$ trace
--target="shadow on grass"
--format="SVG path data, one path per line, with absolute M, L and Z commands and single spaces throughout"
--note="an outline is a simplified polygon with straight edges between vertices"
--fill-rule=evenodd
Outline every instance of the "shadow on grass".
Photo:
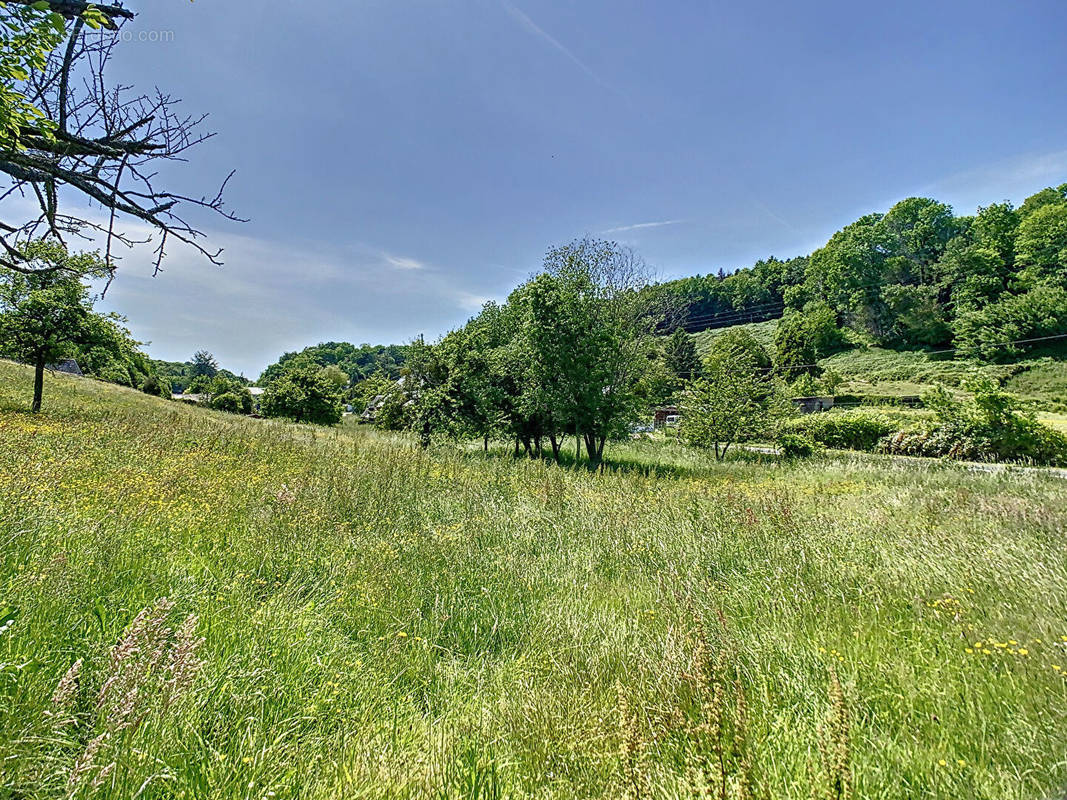
M 598 463 L 585 458 L 577 458 L 573 450 L 562 449 L 558 460 L 553 459 L 549 450 L 540 457 L 523 455 L 515 456 L 512 448 L 499 445 L 491 446 L 487 452 L 480 450 L 466 450 L 465 457 L 487 460 L 503 460 L 515 462 L 539 462 L 569 470 L 582 470 L 592 473 L 638 475 L 649 478 L 686 478 L 711 477 L 723 465 L 742 463 L 760 465 L 779 463 L 783 460 L 771 454 L 755 452 L 735 447 L 729 451 L 724 461 L 716 461 L 713 456 L 703 454 L 698 451 L 687 451 L 686 456 L 695 462 L 690 464 L 679 464 L 645 460 L 636 454 L 612 453 L 610 442 L 604 459 Z M 649 458 L 656 457 L 650 453 Z

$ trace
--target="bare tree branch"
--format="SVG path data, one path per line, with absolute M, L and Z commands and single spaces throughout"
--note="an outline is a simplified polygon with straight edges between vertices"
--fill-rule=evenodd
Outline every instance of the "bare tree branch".
M 18 260 L 19 243 L 42 233 L 62 240 L 63 234 L 105 234 L 107 265 L 114 270 L 113 244 L 131 245 L 137 241 L 119 231 L 123 220 L 132 218 L 153 227 L 161 239 L 155 251 L 155 273 L 160 271 L 169 237 L 194 248 L 214 264 L 221 264 L 221 249 L 209 249 L 200 242 L 205 236 L 186 215 L 186 210 L 211 212 L 233 221 L 244 221 L 224 206 L 223 193 L 233 173 L 225 177 L 215 195 L 198 197 L 157 186 L 158 165 L 168 162 L 185 162 L 188 151 L 215 135 L 203 127 L 207 115 L 184 115 L 177 99 L 157 89 L 143 95 L 122 84 L 108 85 L 104 76 L 122 24 L 135 16 L 121 4 L 99 5 L 71 0 L 48 0 L 50 9 L 72 21 L 65 44 L 49 55 L 44 68 L 33 72 L 26 82 L 26 95 L 46 116 L 38 126 L 24 126 L 19 135 L 20 147 L 0 147 L 0 171 L 12 181 L 0 199 L 34 197 L 40 212 L 30 219 L 0 221 L 0 265 L 13 268 L 10 262 Z M 71 191 L 99 204 L 109 215 L 106 225 L 60 209 Z M 83 15 L 91 8 L 108 21 L 107 30 L 91 31 Z M 34 0 L 12 0 L 19 5 L 32 5 Z

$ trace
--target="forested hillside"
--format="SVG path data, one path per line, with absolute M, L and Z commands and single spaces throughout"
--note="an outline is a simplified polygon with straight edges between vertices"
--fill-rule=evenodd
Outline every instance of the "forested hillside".
M 328 342 L 305 348 L 298 352 L 286 352 L 277 361 L 266 368 L 259 378 L 260 384 L 266 386 L 286 372 L 298 366 L 314 365 L 319 367 L 338 366 L 352 384 L 378 374 L 393 378 L 397 377 L 406 358 L 408 348 L 404 345 L 377 345 L 363 344 L 356 346 L 346 342 Z
M 928 198 L 908 198 L 885 212 L 868 214 L 834 234 L 824 246 L 808 256 L 782 261 L 773 257 L 733 273 L 690 277 L 663 284 L 657 288 L 678 302 L 684 310 L 682 326 L 694 331 L 799 314 L 832 314 L 839 326 L 850 329 L 872 344 L 898 348 L 955 346 L 965 355 L 1004 361 L 1067 331 L 1067 184 L 1038 191 L 1016 208 L 1009 202 L 992 203 L 971 216 L 956 216 L 950 206 Z

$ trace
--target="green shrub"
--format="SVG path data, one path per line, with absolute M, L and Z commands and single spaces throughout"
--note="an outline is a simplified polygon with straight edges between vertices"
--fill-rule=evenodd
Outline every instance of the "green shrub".
M 141 390 L 146 394 L 159 397 L 169 397 L 170 393 L 164 383 L 160 381 L 156 375 L 148 375 L 142 383 Z
M 898 425 L 888 417 L 865 410 L 848 410 L 839 412 L 835 411 L 807 415 L 792 419 L 783 426 L 782 434 L 798 434 L 824 446 L 837 449 L 874 450 L 882 439 L 897 429 Z
M 241 398 L 236 393 L 227 392 L 213 398 L 210 403 L 211 408 L 218 410 L 236 414 L 244 413 L 242 406 Z
M 918 431 L 899 431 L 885 437 L 879 444 L 880 451 L 892 454 L 937 457 L 981 461 L 1021 461 L 1045 465 L 1067 465 L 1067 436 L 1038 422 L 1029 411 L 1020 409 L 1014 397 L 1000 390 L 996 383 L 987 378 L 978 378 L 967 385 L 974 393 L 973 400 L 959 402 L 943 388 L 935 389 L 925 397 L 925 403 L 937 413 L 937 424 Z
M 815 450 L 815 442 L 810 438 L 801 434 L 793 433 L 784 433 L 778 437 L 778 446 L 783 456 L 790 459 L 799 458 L 806 458 L 812 456 Z
M 343 409 L 341 393 L 334 384 L 315 367 L 303 366 L 286 372 L 266 389 L 261 402 L 264 416 L 289 418 L 295 421 L 326 425 L 334 425 L 341 421 Z

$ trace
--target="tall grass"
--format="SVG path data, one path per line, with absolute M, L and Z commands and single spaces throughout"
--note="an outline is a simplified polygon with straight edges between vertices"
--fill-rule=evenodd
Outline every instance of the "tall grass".
M 421 797 L 1045 797 L 1067 786 L 1067 555 L 1067 483 L 1035 474 L 977 475 L 946 466 L 920 472 L 870 457 L 788 465 L 764 459 L 707 465 L 681 450 L 638 444 L 598 473 L 445 448 L 424 453 L 404 441 L 346 429 L 329 431 L 228 417 L 69 377 L 51 380 L 43 415 L 23 413 L 31 376 L 22 368 L 0 362 L 0 627 L 0 722 L 0 797 L 230 798 Z

